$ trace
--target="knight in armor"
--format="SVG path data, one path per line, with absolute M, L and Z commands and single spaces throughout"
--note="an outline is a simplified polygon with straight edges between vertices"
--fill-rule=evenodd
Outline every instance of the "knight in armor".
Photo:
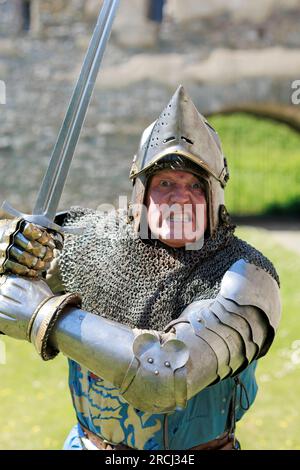
M 278 276 L 271 262 L 258 251 L 236 236 L 224 202 L 224 191 L 229 175 L 218 135 L 196 108 L 181 85 L 156 122 L 145 130 L 130 173 L 133 189 L 129 210 L 107 213 L 76 207 L 56 218 L 64 228 L 76 228 L 79 233 L 61 235 L 18 219 L 1 221 L 0 234 L 0 330 L 3 334 L 32 342 L 43 360 L 52 359 L 60 352 L 68 357 L 70 390 L 78 421 L 65 443 L 65 449 L 109 449 L 170 450 L 236 449 L 235 424 L 255 400 L 257 389 L 255 374 L 257 360 L 268 352 L 278 327 L 281 313 Z

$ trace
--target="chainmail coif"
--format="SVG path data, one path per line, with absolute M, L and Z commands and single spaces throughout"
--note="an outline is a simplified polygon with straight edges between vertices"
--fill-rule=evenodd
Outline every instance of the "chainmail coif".
M 85 227 L 81 235 L 66 234 L 64 247 L 59 262 L 63 284 L 67 291 L 81 293 L 84 309 L 112 320 L 137 328 L 162 330 L 169 322 L 178 317 L 186 306 L 195 300 L 215 298 L 219 290 L 221 280 L 225 273 L 234 262 L 242 258 L 266 270 L 279 282 L 277 274 L 271 262 L 258 251 L 234 235 L 234 226 L 222 224 L 214 235 L 206 240 L 201 250 L 193 251 L 171 248 L 159 242 L 146 242 L 137 237 L 124 215 L 117 217 L 104 215 L 93 210 L 76 207 L 71 210 L 64 225 L 70 227 Z

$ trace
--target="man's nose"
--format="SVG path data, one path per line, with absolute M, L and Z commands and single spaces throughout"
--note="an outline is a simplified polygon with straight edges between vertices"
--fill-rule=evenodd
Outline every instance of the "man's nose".
M 190 193 L 188 189 L 184 186 L 177 186 L 172 193 L 170 198 L 172 203 L 179 202 L 182 204 L 190 201 Z

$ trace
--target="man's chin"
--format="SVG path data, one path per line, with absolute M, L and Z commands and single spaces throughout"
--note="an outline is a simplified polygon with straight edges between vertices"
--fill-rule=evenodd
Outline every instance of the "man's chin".
M 159 239 L 164 244 L 173 248 L 181 248 L 193 243 L 196 241 L 196 238 L 194 237 L 190 239 L 185 239 L 187 238 L 181 239 L 174 237 L 170 236 L 168 237 L 160 236 Z

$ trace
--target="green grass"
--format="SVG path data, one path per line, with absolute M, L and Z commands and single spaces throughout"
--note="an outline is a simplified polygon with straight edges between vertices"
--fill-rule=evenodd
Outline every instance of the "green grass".
M 299 406 L 300 384 L 300 323 L 299 316 L 300 294 L 299 288 L 300 272 L 300 256 L 272 241 L 272 236 L 266 230 L 248 229 L 239 229 L 238 234 L 254 245 L 270 258 L 276 267 L 281 279 L 281 287 L 283 314 L 280 327 L 274 342 L 267 356 L 259 360 L 258 373 L 259 392 L 255 404 L 238 426 L 238 434 L 245 449 L 300 449 L 300 410 Z
M 300 294 L 299 290 L 300 268 L 300 257 L 272 241 L 272 236 L 265 230 L 244 228 L 239 230 L 240 235 L 265 253 L 275 263 L 281 278 L 283 302 L 283 319 L 276 339 L 268 355 L 259 361 L 258 372 L 259 392 L 256 402 L 238 426 L 238 435 L 244 449 L 300 449 L 300 411 L 299 407 L 300 385 L 300 327 L 299 314 Z M 53 361 L 44 364 L 37 356 L 31 345 L 7 338 L 2 338 L 6 345 L 7 357 L 7 365 L 0 365 L 1 382 L 0 389 L 0 426 L 1 432 L 0 449 L 60 449 L 68 432 L 75 420 L 67 387 L 67 374 L 66 361 L 61 355 Z
M 226 199 L 229 212 L 236 214 L 259 214 L 282 211 L 300 211 L 300 134 L 291 129 L 287 125 L 241 113 L 225 116 L 215 116 L 210 119 L 211 124 L 216 128 L 221 139 L 224 153 L 228 161 L 231 178 L 226 189 Z
M 5 342 L 6 348 L 6 365 L 0 365 L 1 382 L 0 389 L 0 424 L 1 432 L 0 449 L 60 449 L 72 425 L 76 422 L 71 403 L 71 399 L 68 394 L 66 359 L 61 355 L 55 360 L 45 363 L 40 360 L 31 344 L 0 336 L 0 340 Z

